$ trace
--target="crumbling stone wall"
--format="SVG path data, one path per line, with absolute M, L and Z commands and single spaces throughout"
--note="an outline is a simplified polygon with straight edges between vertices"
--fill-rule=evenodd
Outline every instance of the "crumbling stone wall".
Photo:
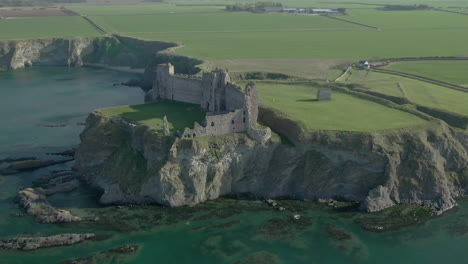
M 227 71 L 217 69 L 208 73 L 204 73 L 201 79 L 196 77 L 174 74 L 174 67 L 170 64 L 162 64 L 157 66 L 156 71 L 156 77 L 148 97 L 150 101 L 167 100 L 171 100 L 190 103 L 199 105 L 207 111 L 204 123 L 200 124 L 195 123 L 193 129 L 185 128 L 180 137 L 187 137 L 206 136 L 242 132 L 247 131 L 257 124 L 258 108 L 258 94 L 254 83 L 250 83 L 244 88 L 232 83 Z

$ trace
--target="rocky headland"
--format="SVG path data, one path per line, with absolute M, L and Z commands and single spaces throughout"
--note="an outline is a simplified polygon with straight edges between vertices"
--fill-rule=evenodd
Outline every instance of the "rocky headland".
M 432 121 L 428 127 L 370 133 L 320 131 L 305 133 L 292 121 L 279 117 L 265 109 L 261 109 L 260 121 L 289 139 L 289 143 L 282 142 L 280 136 L 274 135 L 265 143 L 254 142 L 242 133 L 210 137 L 183 139 L 163 135 L 143 125 L 129 127 L 97 111 L 88 117 L 85 131 L 81 135 L 82 142 L 76 153 L 77 168 L 85 181 L 102 190 L 101 202 L 105 204 L 130 204 L 157 203 L 169 206 L 192 205 L 222 196 L 236 194 L 252 194 L 257 197 L 268 198 L 284 197 L 309 200 L 332 199 L 360 202 L 362 210 L 374 212 L 402 203 L 411 203 L 428 207 L 437 212 L 442 212 L 456 205 L 456 198 L 464 195 L 468 187 L 468 132 L 450 127 L 442 121 Z

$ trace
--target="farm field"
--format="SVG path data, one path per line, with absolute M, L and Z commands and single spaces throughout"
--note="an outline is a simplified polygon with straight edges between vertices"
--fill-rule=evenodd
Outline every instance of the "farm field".
M 126 35 L 144 39 L 175 42 L 185 45 L 177 49 L 177 53 L 209 60 L 232 59 L 269 59 L 273 58 L 302 59 L 306 58 L 337 59 L 387 58 L 406 57 L 453 56 L 468 54 L 468 46 L 464 44 L 468 41 L 468 30 L 453 29 L 447 30 L 428 30 L 378 31 L 374 30 L 354 31 L 345 30 L 339 31 L 305 31 L 263 32 L 193 32 L 171 33 L 124 33 Z
M 66 7 L 69 9 L 84 15 L 133 15 L 156 14 L 185 13 L 223 12 L 225 7 L 224 5 L 220 6 L 212 5 L 203 5 L 177 6 L 173 4 L 147 4 L 143 5 L 130 5 L 96 6 L 88 5 L 72 6 Z
M 286 74 L 295 77 L 310 79 L 330 80 L 331 81 L 336 79 L 344 71 L 336 68 L 336 65 L 350 65 L 354 62 L 351 60 L 341 60 L 319 59 L 235 59 L 233 60 L 213 60 L 207 61 L 199 67 L 207 71 L 217 68 L 222 68 L 229 69 L 230 73 L 262 72 Z
M 165 102 L 128 106 L 116 107 L 99 109 L 99 111 L 108 116 L 119 116 L 125 119 L 145 124 L 155 129 L 159 132 L 163 132 L 163 120 L 164 116 L 167 116 L 169 127 L 173 133 L 177 130 L 182 131 L 186 127 L 192 128 L 195 122 L 202 123 L 206 114 L 199 106 L 186 103 L 174 102 Z
M 409 61 L 407 62 L 397 62 L 393 63 L 383 68 L 385 69 L 403 72 L 417 75 L 438 80 L 455 84 L 468 86 L 468 61 Z
M 398 76 L 380 73 L 364 71 L 350 71 L 350 75 L 344 80 L 349 83 L 358 83 L 374 91 L 395 96 L 406 97 L 415 103 L 425 106 L 432 107 L 468 116 L 468 93 L 428 83 Z
M 400 128 L 425 124 L 427 121 L 409 113 L 395 109 L 389 108 L 380 104 L 354 97 L 350 95 L 334 91 L 332 95 L 333 100 L 329 101 L 316 101 L 316 93 L 318 88 L 310 84 L 283 84 L 268 82 L 257 82 L 257 87 L 259 92 L 261 105 L 274 109 L 284 114 L 284 116 L 296 121 L 307 131 L 314 130 L 365 131 L 366 132 Z
M 344 30 L 348 29 L 359 30 L 362 28 L 352 24 L 330 19 L 322 16 L 295 16 L 284 14 L 258 14 L 247 12 L 220 12 L 218 13 L 198 14 L 194 13 L 182 14 L 166 14 L 130 17 L 122 16 L 91 16 L 95 21 L 110 31 L 121 34 L 134 33 L 208 33 L 231 33 L 246 32 L 265 31 L 270 32 L 296 30 L 294 31 L 307 30 Z
M 380 28 L 384 30 L 398 30 L 425 29 L 453 29 L 458 28 L 468 30 L 468 16 L 461 15 L 438 11 L 390 11 L 368 10 L 350 10 L 348 16 L 342 17 L 348 20 Z
M 0 20 L 0 40 L 10 40 L 27 39 L 42 38 L 65 37 L 80 37 L 78 36 L 94 37 L 101 36 L 101 33 L 96 30 L 92 25 L 81 17 L 77 16 L 55 16 L 53 17 L 42 17 L 26 18 L 4 19 Z

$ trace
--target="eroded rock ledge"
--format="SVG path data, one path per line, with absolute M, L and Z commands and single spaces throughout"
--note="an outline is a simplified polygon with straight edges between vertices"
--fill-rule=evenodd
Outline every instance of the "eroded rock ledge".
M 157 203 L 170 206 L 192 205 L 228 194 L 251 193 L 265 198 L 286 197 L 298 199 L 340 199 L 359 202 L 364 210 L 377 211 L 401 203 L 411 203 L 427 206 L 440 213 L 456 205 L 455 199 L 465 194 L 468 184 L 468 133 L 454 129 L 442 122 L 434 122 L 425 129 L 374 133 L 332 132 L 321 131 L 307 135 L 307 140 L 295 146 L 283 144 L 278 136 L 274 136 L 267 142 L 263 144 L 252 141 L 245 134 L 237 134 L 189 139 L 179 139 L 162 135 L 145 126 L 140 126 L 130 132 L 122 124 L 112 123 L 111 119 L 96 111 L 88 117 L 86 129 L 81 136 L 82 142 L 76 153 L 77 167 L 87 182 L 103 190 L 101 202 L 107 204 Z M 271 116 L 268 125 L 277 131 L 284 125 L 281 120 Z

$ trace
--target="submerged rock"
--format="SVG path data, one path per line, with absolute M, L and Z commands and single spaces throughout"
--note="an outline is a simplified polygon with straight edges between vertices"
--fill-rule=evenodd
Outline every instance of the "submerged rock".
M 30 237 L 10 238 L 6 238 L 0 239 L 0 249 L 7 249 L 27 251 L 43 248 L 72 245 L 95 237 L 95 234 L 89 233 L 84 234 L 62 234 L 44 237 Z
M 270 252 L 266 251 L 260 251 L 243 258 L 240 260 L 232 264 L 277 264 L 282 263 L 279 257 L 276 255 Z
M 27 159 L 13 160 L 9 162 L 5 159 L 2 163 L 0 160 L 0 174 L 14 174 L 23 171 L 33 170 L 54 165 L 69 162 L 75 159 L 74 158 L 59 160 L 39 160 L 34 158 L 32 159 Z
M 108 263 L 119 263 L 125 259 L 136 253 L 139 249 L 139 245 L 124 245 L 119 247 L 118 247 L 107 250 L 101 251 L 94 255 L 85 258 L 81 258 L 68 260 L 61 262 L 61 264 L 93 264 L 97 263 L 101 264 Z

